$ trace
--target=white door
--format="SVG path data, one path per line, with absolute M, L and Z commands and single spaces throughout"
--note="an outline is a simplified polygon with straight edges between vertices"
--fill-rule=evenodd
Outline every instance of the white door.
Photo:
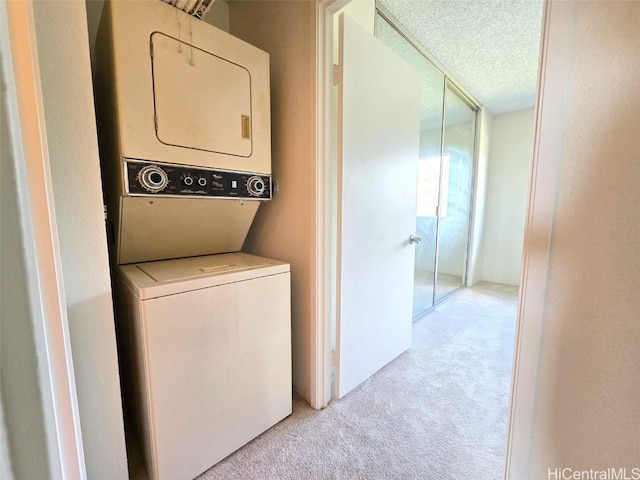
M 339 80 L 338 257 L 335 396 L 342 397 L 411 346 L 414 248 L 408 241 L 415 228 L 417 169 L 419 146 L 420 104 L 420 77 L 412 68 L 351 19 L 340 14 L 339 59 L 341 75 Z

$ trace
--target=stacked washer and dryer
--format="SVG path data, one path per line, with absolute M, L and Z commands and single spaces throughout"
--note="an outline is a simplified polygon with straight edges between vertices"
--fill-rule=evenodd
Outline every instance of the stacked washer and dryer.
M 171 480 L 195 477 L 291 413 L 290 265 L 239 252 L 261 202 L 269 201 L 275 193 L 271 170 L 269 63 L 268 54 L 159 0 L 106 3 L 96 43 L 96 101 L 114 285 L 121 376 L 128 420 L 135 424 L 149 478 Z

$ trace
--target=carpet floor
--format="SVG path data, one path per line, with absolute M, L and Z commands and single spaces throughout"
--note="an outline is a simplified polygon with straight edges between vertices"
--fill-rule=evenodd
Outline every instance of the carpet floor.
M 294 397 L 293 414 L 200 476 L 198 480 L 341 479 L 499 480 L 503 476 L 503 470 L 517 303 L 517 288 L 486 283 L 482 283 L 473 288 L 461 290 L 425 317 L 414 324 L 413 347 L 342 399 L 333 402 L 323 411 L 314 411 L 301 398 Z

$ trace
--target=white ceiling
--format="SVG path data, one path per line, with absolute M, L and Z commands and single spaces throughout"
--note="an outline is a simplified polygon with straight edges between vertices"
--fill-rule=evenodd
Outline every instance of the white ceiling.
M 451 73 L 453 77 L 493 114 L 501 114 L 534 106 L 539 56 L 540 36 L 543 0 L 377 0 L 407 30 Z

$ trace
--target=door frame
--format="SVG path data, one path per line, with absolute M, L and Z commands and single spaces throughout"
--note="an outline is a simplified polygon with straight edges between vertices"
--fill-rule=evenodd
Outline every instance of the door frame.
M 507 435 L 504 478 L 515 472 L 514 477 L 526 473 L 529 453 L 533 444 L 530 432 L 533 422 L 535 389 L 539 363 L 550 245 L 558 170 L 562 140 L 554 130 L 561 124 L 564 87 L 570 72 L 566 53 L 570 50 L 571 33 L 554 30 L 554 35 L 561 37 L 558 48 L 550 51 L 548 43 L 550 32 L 550 12 L 552 8 L 562 10 L 561 16 L 570 8 L 552 0 L 545 0 L 541 32 L 538 76 L 534 117 L 535 127 L 521 277 Z M 318 274 L 316 283 L 315 368 L 311 378 L 315 387 L 314 408 L 324 408 L 331 399 L 331 334 L 332 318 L 335 314 L 332 293 L 335 288 L 335 269 L 332 263 L 332 213 L 331 154 L 333 146 L 331 134 L 331 95 L 333 68 L 333 15 L 352 0 L 316 0 L 316 111 L 317 115 L 316 152 L 316 266 Z M 475 158 L 477 162 L 480 139 L 477 137 Z M 474 204 L 472 222 L 478 221 Z M 478 114 L 477 128 L 483 122 Z M 547 109 L 543 113 L 543 102 Z
M 7 88 L 7 110 L 16 174 L 18 213 L 23 231 L 24 265 L 27 282 L 27 300 L 30 306 L 35 349 L 38 360 L 37 371 L 32 374 L 38 378 L 42 404 L 45 442 L 49 454 L 48 467 L 51 478 L 86 478 L 86 473 L 69 333 L 49 163 L 34 17 L 32 0 L 20 2 L 3 2 L 0 6 L 0 42 L 3 55 L 2 69 L 10 79 Z M 1 458 L 8 457 L 11 451 L 10 445 L 2 444 Z
M 333 366 L 332 343 L 332 327 L 335 323 L 336 314 L 335 307 L 336 275 L 335 240 L 337 233 L 334 221 L 335 215 L 333 204 L 333 197 L 336 187 L 333 176 L 336 166 L 331 156 L 336 143 L 331 131 L 333 110 L 332 102 L 333 74 L 333 18 L 336 13 L 352 0 L 317 0 L 316 5 L 316 133 L 316 210 L 315 214 L 316 226 L 316 243 L 315 258 L 316 280 L 315 290 L 316 310 L 314 334 L 315 354 L 312 359 L 312 408 L 319 409 L 326 407 L 332 399 L 332 370 Z
M 534 424 L 536 406 L 538 373 L 541 355 L 541 345 L 545 318 L 550 254 L 560 165 L 562 157 L 566 86 L 571 77 L 571 54 L 574 38 L 573 28 L 560 28 L 565 25 L 574 25 L 573 3 L 554 0 L 544 0 L 539 59 L 539 66 L 534 117 L 534 134 L 525 229 L 514 355 L 509 410 L 504 478 L 528 478 L 530 457 L 534 444 L 532 432 Z
M 332 90 L 334 86 L 333 56 L 334 42 L 334 16 L 353 0 L 317 0 L 316 5 L 316 190 L 316 256 L 315 260 L 316 274 L 316 313 L 313 345 L 315 349 L 313 359 L 311 407 L 318 409 L 326 407 L 332 399 L 332 371 L 334 363 L 333 343 L 337 314 L 337 277 L 336 241 L 337 237 L 336 210 L 333 197 L 337 194 L 337 159 L 332 160 L 332 155 L 337 149 L 335 137 L 332 132 L 335 107 L 332 103 Z M 378 11 L 445 76 L 445 89 L 447 81 L 469 102 L 476 108 L 476 132 L 473 154 L 472 204 L 469 230 L 471 234 L 476 219 L 476 202 L 475 197 L 479 151 L 482 105 L 464 86 L 460 85 L 447 69 L 415 40 L 382 5 L 370 0 L 374 5 L 374 20 Z M 469 234 L 466 271 L 468 272 L 474 237 Z M 462 287 L 468 284 L 468 277 Z

